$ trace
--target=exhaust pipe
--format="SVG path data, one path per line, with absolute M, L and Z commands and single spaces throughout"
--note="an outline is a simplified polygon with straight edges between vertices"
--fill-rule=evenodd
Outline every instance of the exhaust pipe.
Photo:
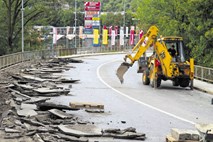
M 131 64 L 124 62 L 118 67 L 116 74 L 122 85 L 123 81 L 124 83 L 124 78 L 123 77 L 125 73 L 126 73 L 130 66 L 133 66 Z

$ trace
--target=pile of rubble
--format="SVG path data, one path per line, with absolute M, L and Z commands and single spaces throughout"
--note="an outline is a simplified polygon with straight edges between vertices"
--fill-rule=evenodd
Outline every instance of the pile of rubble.
M 166 136 L 166 142 L 213 142 L 213 124 L 195 124 L 195 128 L 198 130 L 182 129 L 172 128 L 170 134 Z
M 83 61 L 79 60 L 75 60 L 71 58 L 61 59 L 53 59 L 50 61 L 36 64 L 29 67 L 21 70 L 19 74 L 9 74 L 14 79 L 13 83 L 9 84 L 5 84 L 3 88 L 7 90 L 6 92 L 10 93 L 12 97 L 5 102 L 12 107 L 6 111 L 2 114 L 0 118 L 1 130 L 0 134 L 5 139 L 10 139 L 25 138 L 25 141 L 32 141 L 41 142 L 45 141 L 50 142 L 64 142 L 68 141 L 79 142 L 85 142 L 90 141 L 90 137 L 109 137 L 119 139 L 124 139 L 145 140 L 146 137 L 144 133 L 137 133 L 135 128 L 129 128 L 121 130 L 119 129 L 114 129 L 98 130 L 93 122 L 85 122 L 81 120 L 77 117 L 71 114 L 70 115 L 70 111 L 76 111 L 85 107 L 88 112 L 94 112 L 103 113 L 104 106 L 99 104 L 92 104 L 70 103 L 70 106 L 49 102 L 50 98 L 61 95 L 69 95 L 70 91 L 70 88 L 64 88 L 56 86 L 59 83 L 75 83 L 81 81 L 77 79 L 77 80 L 62 78 L 54 75 L 53 73 L 60 73 L 71 68 L 76 68 L 67 63 L 82 63 Z M 83 127 L 83 130 L 75 129 L 78 127 Z M 93 108 L 96 111 L 92 111 Z M 90 127 L 87 130 L 86 127 Z

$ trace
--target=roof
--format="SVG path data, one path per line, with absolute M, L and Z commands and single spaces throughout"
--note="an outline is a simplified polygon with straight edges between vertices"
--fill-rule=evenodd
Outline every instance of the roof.
M 164 40 L 183 40 L 183 38 L 178 36 L 164 36 L 166 37 L 162 37 L 159 39 Z

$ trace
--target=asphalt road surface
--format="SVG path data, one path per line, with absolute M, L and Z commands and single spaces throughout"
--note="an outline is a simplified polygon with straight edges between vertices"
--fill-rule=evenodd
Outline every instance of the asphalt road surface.
M 106 55 L 96 56 L 80 57 L 85 63 L 73 64 L 76 68 L 63 73 L 63 76 L 74 79 L 80 79 L 79 83 L 72 86 L 71 92 L 72 96 L 61 96 L 52 100 L 62 104 L 69 104 L 69 102 L 95 102 L 104 104 L 105 108 L 105 113 L 95 114 L 88 113 L 82 110 L 82 111 L 71 112 L 86 121 L 94 122 L 96 128 L 106 129 L 107 128 L 120 128 L 135 127 L 138 132 L 146 133 L 147 139 L 144 141 L 151 142 L 158 142 L 165 141 L 165 136 L 170 133 L 171 128 L 188 129 L 195 129 L 194 125 L 197 123 L 213 123 L 213 105 L 211 105 L 211 100 L 213 96 L 196 90 L 190 90 L 189 88 L 173 87 L 171 81 L 162 81 L 160 88 L 155 89 L 150 86 L 146 86 L 142 84 L 142 74 L 137 74 L 137 62 L 132 66 L 124 76 L 124 84 L 120 83 L 116 75 L 116 70 L 123 61 L 124 55 L 120 54 L 121 55 Z

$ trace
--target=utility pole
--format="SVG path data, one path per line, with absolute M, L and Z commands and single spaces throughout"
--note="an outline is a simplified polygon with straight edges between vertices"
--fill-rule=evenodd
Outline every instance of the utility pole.
M 75 1 L 75 49 L 76 47 L 76 30 L 77 32 L 76 25 L 76 20 L 77 22 L 76 15 L 76 6 L 77 8 L 76 4 L 76 0 Z
M 123 30 L 125 34 L 125 6 L 126 8 L 125 4 L 125 0 L 123 0 L 123 8 L 124 12 L 123 21 Z M 125 47 L 125 35 L 124 37 L 124 49 Z
M 22 0 L 22 4 L 21 8 L 22 14 L 22 52 L 24 52 L 24 4 L 23 0 Z
M 124 12 L 123 21 L 123 28 L 125 25 L 125 0 L 123 0 L 123 8 Z

